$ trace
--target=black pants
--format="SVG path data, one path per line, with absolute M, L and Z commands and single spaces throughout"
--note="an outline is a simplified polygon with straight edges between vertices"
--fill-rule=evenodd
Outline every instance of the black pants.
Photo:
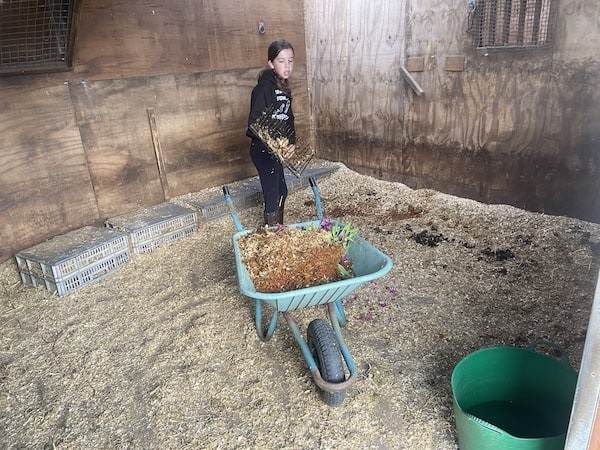
M 265 145 L 259 139 L 253 139 L 250 148 L 250 156 L 258 172 L 264 198 L 265 214 L 277 212 L 283 205 L 288 194 L 283 165 L 273 156 L 269 152 Z

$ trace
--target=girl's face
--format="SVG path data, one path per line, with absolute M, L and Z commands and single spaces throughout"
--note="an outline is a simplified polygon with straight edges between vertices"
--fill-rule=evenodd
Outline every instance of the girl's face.
M 284 79 L 288 79 L 291 75 L 293 70 L 294 60 L 294 53 L 292 49 L 282 49 L 274 60 L 268 62 L 270 67 L 281 77 Z

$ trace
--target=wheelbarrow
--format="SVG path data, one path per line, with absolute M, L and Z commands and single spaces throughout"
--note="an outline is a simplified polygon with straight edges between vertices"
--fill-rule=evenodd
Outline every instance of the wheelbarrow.
M 257 335 L 261 341 L 266 342 L 270 340 L 277 326 L 279 315 L 283 316 L 302 352 L 323 401 L 330 406 L 341 406 L 346 396 L 346 391 L 357 381 L 357 368 L 342 336 L 341 327 L 345 327 L 347 323 L 342 299 L 365 283 L 383 276 L 392 268 L 392 259 L 359 236 L 354 237 L 348 246 L 347 255 L 352 264 L 353 277 L 324 284 L 278 293 L 267 293 L 257 291 L 242 260 L 238 239 L 254 230 L 243 228 L 236 213 L 228 187 L 224 186 L 223 191 L 232 219 L 238 231 L 232 237 L 240 292 L 255 301 L 255 324 Z M 321 306 L 326 306 L 328 320 L 320 318 L 314 319 L 309 323 L 305 340 L 296 321 L 292 318 L 291 311 L 303 308 Z M 319 226 L 323 216 L 319 190 L 313 177 L 308 179 L 315 198 L 317 220 L 294 224 L 286 226 L 305 228 Z M 269 305 L 273 311 L 266 327 L 263 326 L 263 304 Z

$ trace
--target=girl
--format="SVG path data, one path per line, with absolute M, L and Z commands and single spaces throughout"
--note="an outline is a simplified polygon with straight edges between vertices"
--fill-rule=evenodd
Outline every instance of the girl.
M 294 116 L 292 110 L 292 98 L 288 80 L 292 73 L 294 62 L 294 50 L 291 44 L 284 40 L 278 40 L 271 43 L 268 49 L 268 66 L 259 73 L 257 85 L 253 89 L 251 97 L 251 106 L 248 121 L 249 126 L 268 108 L 273 111 L 271 119 L 282 121 L 293 132 L 289 139 L 291 143 L 287 155 L 293 153 L 295 140 L 294 131 Z M 288 192 L 282 163 L 274 156 L 252 131 L 248 128 L 246 135 L 252 138 L 250 149 L 250 156 L 258 172 L 264 199 L 264 219 L 265 225 L 283 224 L 284 205 Z

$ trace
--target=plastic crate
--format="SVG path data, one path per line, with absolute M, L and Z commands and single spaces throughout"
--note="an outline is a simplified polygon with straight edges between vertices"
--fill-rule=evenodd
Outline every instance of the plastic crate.
M 197 211 L 174 203 L 167 202 L 162 204 L 143 209 L 107 220 L 105 224 L 108 228 L 119 230 L 128 234 L 134 253 L 144 253 L 154 250 L 165 243 L 183 238 L 192 235 L 198 228 Z
M 50 292 L 58 292 L 61 297 L 79 288 L 96 281 L 113 270 L 119 268 L 129 260 L 130 253 L 127 236 L 121 232 L 105 228 L 88 226 L 56 237 L 30 248 L 17 253 L 15 257 L 20 275 L 24 284 L 32 287 L 43 286 Z
M 139 244 L 133 249 L 137 253 L 145 253 L 150 252 L 154 250 L 160 246 L 168 242 L 179 240 L 190 236 L 197 231 L 197 226 L 189 226 L 189 227 L 174 231 L 160 236 Z
M 56 292 L 61 298 L 84 287 L 94 283 L 115 272 L 127 263 L 130 259 L 130 251 L 127 249 L 109 256 L 91 265 L 78 270 L 74 273 L 70 274 L 67 278 L 59 280 L 48 278 L 40 277 L 33 273 L 29 273 L 25 271 L 20 271 L 21 278 L 24 285 L 35 287 L 45 287 L 51 293 Z
M 192 206 L 200 210 L 203 218 L 206 222 L 212 220 L 225 216 L 229 214 L 229 208 L 221 196 L 218 200 L 214 200 L 212 203 L 204 204 L 199 203 L 192 200 L 187 202 Z M 236 195 L 232 195 L 232 201 L 235 207 L 240 210 L 249 208 L 260 205 L 262 202 L 262 193 L 258 191 L 252 192 L 245 192 Z
M 19 270 L 31 273 L 40 278 L 62 279 L 73 273 L 110 255 L 128 249 L 127 236 L 123 233 L 105 228 L 88 226 L 56 237 L 30 248 L 17 253 L 15 257 Z

